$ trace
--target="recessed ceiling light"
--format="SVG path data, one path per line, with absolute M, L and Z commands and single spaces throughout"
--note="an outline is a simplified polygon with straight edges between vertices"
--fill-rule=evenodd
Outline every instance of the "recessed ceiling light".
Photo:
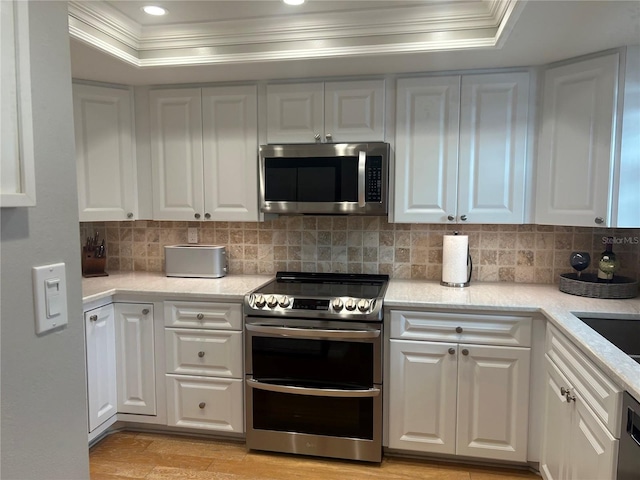
M 142 10 L 149 15 L 160 16 L 167 14 L 168 12 L 166 9 L 158 6 L 154 6 L 151 5 L 142 7 Z
M 288 5 L 293 5 L 295 6 L 303 4 L 306 1 L 304 0 L 283 0 L 284 3 Z

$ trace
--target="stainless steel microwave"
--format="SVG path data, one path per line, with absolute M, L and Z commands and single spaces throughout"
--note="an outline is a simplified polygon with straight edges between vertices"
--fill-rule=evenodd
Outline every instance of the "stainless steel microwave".
M 317 214 L 386 215 L 388 211 L 388 181 L 390 149 L 389 143 L 357 143 L 264 145 L 260 147 L 260 203 L 262 212 L 280 214 Z

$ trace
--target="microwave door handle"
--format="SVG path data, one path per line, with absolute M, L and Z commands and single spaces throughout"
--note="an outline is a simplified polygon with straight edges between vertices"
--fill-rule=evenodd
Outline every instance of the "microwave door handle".
M 358 160 L 358 207 L 365 207 L 365 190 L 366 158 L 366 152 L 360 150 Z

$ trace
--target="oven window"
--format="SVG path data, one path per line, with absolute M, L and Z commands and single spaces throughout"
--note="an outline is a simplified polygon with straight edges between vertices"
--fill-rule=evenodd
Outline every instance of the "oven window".
M 356 202 L 358 194 L 358 157 L 314 158 L 265 158 L 265 201 L 316 202 Z
M 366 342 L 268 337 L 254 336 L 252 340 L 252 357 L 253 377 L 259 381 L 314 388 L 360 389 L 373 387 L 374 371 L 374 343 Z
M 289 394 L 252 389 L 253 401 L 253 429 L 292 432 L 339 437 L 347 437 L 365 439 L 373 439 L 373 423 L 374 399 L 370 397 L 356 398 L 323 397 Z

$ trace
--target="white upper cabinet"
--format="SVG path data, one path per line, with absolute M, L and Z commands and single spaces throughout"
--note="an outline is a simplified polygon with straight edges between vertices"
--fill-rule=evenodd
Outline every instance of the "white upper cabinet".
M 359 142 L 384 141 L 384 80 L 366 80 L 337 82 L 290 84 L 275 84 L 267 85 L 267 143 Z
M 132 90 L 73 84 L 74 115 L 79 212 L 80 221 L 112 221 L 131 220 L 137 218 L 137 196 L 132 101 Z
M 0 91 L 0 129 L 1 133 L 0 152 L 0 207 L 36 206 L 33 133 L 31 103 L 29 40 L 28 3 L 20 1 L 4 1 L 0 3 L 0 30 L 2 34 L 0 45 L 1 64 Z
M 529 106 L 529 72 L 524 72 L 436 77 L 398 79 L 397 94 L 396 171 L 394 222 L 437 223 L 455 222 L 478 223 L 524 223 Z
M 625 54 L 615 53 L 550 68 L 545 71 L 541 130 L 539 142 L 535 219 L 540 224 L 616 227 L 636 227 L 640 225 L 640 198 L 638 166 L 638 154 L 640 139 L 637 112 L 640 107 L 640 62 L 637 48 L 630 47 Z
M 233 87 L 215 87 L 203 89 L 185 89 L 155 90 L 150 92 L 153 193 L 153 219 L 158 220 L 201 220 L 258 221 L 257 188 L 257 93 L 255 85 Z
M 171 90 L 155 90 L 150 92 L 152 172 L 153 182 L 153 220 L 197 220 L 202 216 L 204 208 L 203 203 L 203 175 L 201 89 L 173 89 Z
M 257 91 L 255 86 L 239 86 L 235 87 L 217 87 L 202 90 L 205 197 L 205 218 L 220 221 L 256 221 L 258 217 L 258 177 Z

